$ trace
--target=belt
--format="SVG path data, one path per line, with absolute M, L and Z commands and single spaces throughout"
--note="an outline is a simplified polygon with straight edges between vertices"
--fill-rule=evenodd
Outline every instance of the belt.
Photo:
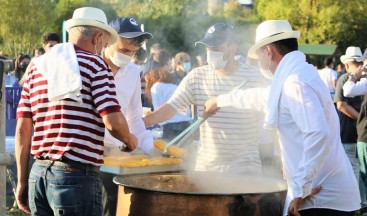
M 90 164 L 87 164 L 71 160 L 67 158 L 62 158 L 62 160 L 56 160 L 40 159 L 36 159 L 36 161 L 35 162 L 41 165 L 50 166 L 55 166 L 64 167 L 67 169 L 65 170 L 74 171 L 80 171 L 82 170 L 88 172 L 88 171 L 95 172 L 99 172 L 101 167 Z

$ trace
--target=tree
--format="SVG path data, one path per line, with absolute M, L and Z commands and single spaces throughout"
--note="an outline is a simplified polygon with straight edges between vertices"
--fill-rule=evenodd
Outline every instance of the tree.
M 62 27 L 62 22 L 72 17 L 73 11 L 77 8 L 87 6 L 97 7 L 103 9 L 110 20 L 116 17 L 116 13 L 112 6 L 101 1 L 103 0 L 0 0 L 1 7 L 0 8 L 0 46 L 4 53 L 8 54 L 9 56 L 14 57 L 19 53 L 25 53 L 32 54 L 34 49 L 41 46 L 41 36 L 46 32 L 58 32 L 61 37 Z
M 276 19 L 285 19 L 289 20 L 293 28 L 301 32 L 300 43 L 325 44 L 334 44 L 338 45 L 339 49 L 343 51 L 349 46 L 367 47 L 367 42 L 365 38 L 367 30 L 364 26 L 367 18 L 367 13 L 365 13 L 367 6 L 364 2 L 356 0 L 351 0 L 347 1 L 341 0 L 274 0 L 270 1 L 266 0 L 257 0 L 257 11 L 261 20 Z
M 39 44 L 40 36 L 48 27 L 50 23 L 53 23 L 52 9 L 54 5 L 53 1 L 45 0 L 2 0 L 0 10 L 0 36 L 4 52 L 13 56 L 18 53 L 31 53 L 35 47 L 36 44 Z

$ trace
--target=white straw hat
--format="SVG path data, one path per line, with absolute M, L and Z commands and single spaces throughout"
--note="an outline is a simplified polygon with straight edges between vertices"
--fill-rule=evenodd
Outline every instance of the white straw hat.
M 366 49 L 361 57 L 357 58 L 356 61 L 361 62 L 365 60 L 366 58 L 367 60 L 367 49 Z
M 256 31 L 256 35 L 255 44 L 249 49 L 248 53 L 248 57 L 252 58 L 257 59 L 256 51 L 260 48 L 264 46 L 273 42 L 285 39 L 294 38 L 299 38 L 301 33 L 297 31 L 293 31 L 293 30 L 287 20 L 269 20 L 263 22 L 257 27 Z
M 79 26 L 91 26 L 99 28 L 104 30 L 110 33 L 110 39 L 109 44 L 113 44 L 117 41 L 118 36 L 117 32 L 111 27 L 108 25 L 107 18 L 105 14 L 101 9 L 90 7 L 82 7 L 84 8 L 79 8 L 74 11 L 72 19 L 67 20 L 65 24 L 65 27 L 68 32 L 72 27 Z
M 347 62 L 356 60 L 362 56 L 362 53 L 360 48 L 358 47 L 351 46 L 347 48 L 345 55 L 342 55 L 340 58 L 341 61 L 344 65 Z

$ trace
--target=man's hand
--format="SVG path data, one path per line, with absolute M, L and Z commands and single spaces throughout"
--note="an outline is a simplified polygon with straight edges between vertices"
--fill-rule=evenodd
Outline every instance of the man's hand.
M 214 97 L 206 101 L 204 107 L 204 111 L 202 115 L 202 117 L 205 117 L 209 115 L 213 115 L 221 109 L 217 107 L 217 97 Z
M 306 199 L 310 198 L 315 195 L 319 193 L 321 191 L 322 187 L 321 185 L 317 187 L 313 189 L 312 188 L 311 194 L 306 197 L 303 199 L 301 197 L 295 198 L 292 200 L 288 208 L 288 216 L 301 216 L 298 211 L 299 208 L 303 202 L 303 200 Z
M 127 147 L 127 148 L 123 150 L 126 152 L 130 152 L 134 150 L 135 150 L 138 145 L 138 141 L 136 137 L 136 136 L 131 133 L 130 132 L 130 137 L 128 142 L 126 143 L 125 143 Z
M 20 209 L 26 213 L 29 214 L 31 214 L 30 207 L 29 209 L 28 202 L 28 183 L 23 183 L 25 184 L 19 183 L 18 183 L 16 191 L 16 199 L 19 209 Z

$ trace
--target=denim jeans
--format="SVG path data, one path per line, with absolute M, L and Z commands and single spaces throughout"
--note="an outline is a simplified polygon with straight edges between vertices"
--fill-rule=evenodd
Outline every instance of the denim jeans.
M 102 216 L 102 204 L 101 200 L 102 192 L 102 183 L 99 177 L 99 173 L 91 171 L 79 169 L 68 169 L 64 166 L 57 166 L 40 164 L 36 161 L 32 167 L 29 179 L 29 206 L 33 216 L 44 216 L 48 215 L 63 216 Z

